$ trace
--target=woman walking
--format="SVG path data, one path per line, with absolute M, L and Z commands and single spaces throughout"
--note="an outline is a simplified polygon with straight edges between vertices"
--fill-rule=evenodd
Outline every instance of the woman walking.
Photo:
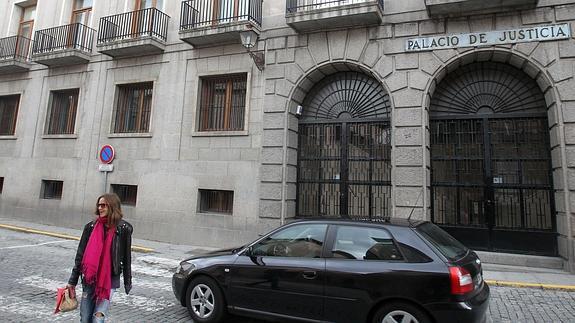
M 120 199 L 116 194 L 104 194 L 98 198 L 95 213 L 96 219 L 86 224 L 76 253 L 75 264 L 68 282 L 68 286 L 72 297 L 75 297 L 75 287 L 81 274 L 83 291 L 80 303 L 80 317 L 82 323 L 103 323 L 108 315 L 110 304 L 114 291 L 120 287 L 120 275 L 123 271 L 124 284 L 126 295 L 130 292 L 132 286 L 131 277 L 131 237 L 133 229 L 131 225 L 122 219 L 123 215 L 121 210 Z

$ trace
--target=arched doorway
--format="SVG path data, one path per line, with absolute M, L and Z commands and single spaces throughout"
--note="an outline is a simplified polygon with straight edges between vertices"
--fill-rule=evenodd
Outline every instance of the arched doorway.
M 555 256 L 557 252 L 556 231 L 552 173 L 547 112 L 544 95 L 535 81 L 522 71 L 506 64 L 493 62 L 476 62 L 461 67 L 448 74 L 437 86 L 430 103 L 431 179 L 431 197 L 432 220 L 470 247 L 481 250 L 548 255 Z
M 297 206 L 297 215 L 303 217 L 318 216 L 337 217 L 374 218 L 390 216 L 391 187 L 390 104 L 389 96 L 377 80 L 363 73 L 354 71 L 336 73 L 326 76 L 311 88 L 303 102 L 303 111 L 299 123 Z

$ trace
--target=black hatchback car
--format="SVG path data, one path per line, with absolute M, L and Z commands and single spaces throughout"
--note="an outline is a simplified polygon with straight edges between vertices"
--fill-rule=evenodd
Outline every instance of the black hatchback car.
M 241 248 L 220 251 L 182 261 L 173 277 L 172 285 L 175 296 L 186 307 L 195 322 L 225 322 L 226 313 L 230 313 L 279 321 L 381 323 L 396 322 L 481 322 L 485 320 L 490 291 L 482 276 L 481 263 L 477 255 L 432 223 L 425 221 L 411 221 L 403 219 L 391 219 L 379 222 L 334 220 L 306 220 L 285 225 Z

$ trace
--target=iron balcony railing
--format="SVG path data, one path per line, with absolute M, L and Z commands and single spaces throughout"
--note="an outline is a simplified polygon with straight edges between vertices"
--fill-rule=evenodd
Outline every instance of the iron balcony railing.
M 13 36 L 0 39 L 0 60 L 15 59 L 28 60 L 32 42 L 32 40 L 28 38 L 21 36 Z
M 145 36 L 152 36 L 165 41 L 167 40 L 169 16 L 154 7 L 140 10 L 100 18 L 98 38 L 98 44 L 102 43 Z
M 319 9 L 337 7 L 351 4 L 355 4 L 374 1 L 372 0 L 286 0 L 286 13 L 292 13 L 308 11 Z M 384 0 L 376 0 L 381 10 L 383 11 L 384 5 Z
M 35 34 L 33 48 L 33 54 L 46 53 L 60 50 L 71 49 L 78 49 L 87 52 L 92 52 L 93 40 L 95 30 L 80 23 L 70 24 L 36 31 Z
M 217 26 L 228 23 L 240 21 L 250 21 L 261 27 L 262 15 L 262 4 L 263 0 L 221 0 L 217 1 L 211 0 L 188 0 L 182 2 L 182 6 L 180 24 L 180 30 L 188 30 L 201 27 Z

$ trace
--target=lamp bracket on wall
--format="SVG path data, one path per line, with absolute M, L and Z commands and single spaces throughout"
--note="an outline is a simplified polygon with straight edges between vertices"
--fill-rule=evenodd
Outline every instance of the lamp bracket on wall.
M 265 64 L 265 50 L 254 51 L 250 50 L 256 46 L 259 35 L 253 30 L 249 24 L 245 30 L 240 32 L 240 36 L 242 45 L 246 48 L 248 53 L 254 62 L 257 68 L 261 71 L 263 71 Z

